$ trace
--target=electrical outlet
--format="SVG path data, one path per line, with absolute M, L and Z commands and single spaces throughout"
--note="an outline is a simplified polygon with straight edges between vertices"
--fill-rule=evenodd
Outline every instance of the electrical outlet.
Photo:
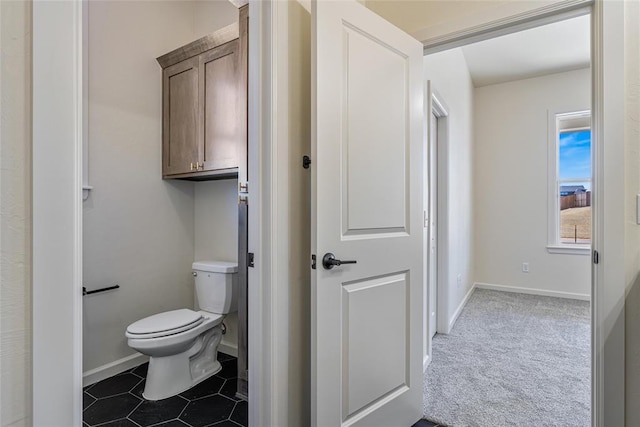
M 522 272 L 527 273 L 529 273 L 529 263 L 527 262 L 523 262 L 522 265 Z

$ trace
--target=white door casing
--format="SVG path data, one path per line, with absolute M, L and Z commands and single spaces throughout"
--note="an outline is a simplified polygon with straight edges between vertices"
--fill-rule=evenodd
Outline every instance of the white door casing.
M 437 249 L 437 204 L 438 192 L 437 171 L 438 159 L 437 155 L 438 151 L 438 120 L 435 114 L 430 114 L 428 170 L 429 196 L 428 201 L 429 205 L 428 210 L 428 236 L 429 234 L 427 261 L 428 259 L 428 290 L 427 307 L 429 319 L 429 336 L 432 337 L 436 334 L 437 292 L 437 262 L 438 258 Z
M 312 252 L 317 256 L 317 268 L 312 273 L 312 426 L 410 426 L 422 415 L 423 275 L 423 106 L 422 45 L 381 18 L 355 2 L 313 2 L 312 7 L 312 160 Z M 322 258 L 329 251 L 342 260 L 357 260 L 357 264 L 337 266 L 330 270 L 323 269 Z

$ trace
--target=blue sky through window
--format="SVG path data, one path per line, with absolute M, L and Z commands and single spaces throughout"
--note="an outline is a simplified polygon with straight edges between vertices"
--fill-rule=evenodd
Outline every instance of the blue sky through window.
M 591 178 L 591 131 L 587 129 L 578 131 L 562 132 L 559 137 L 559 178 L 562 180 L 568 179 Z

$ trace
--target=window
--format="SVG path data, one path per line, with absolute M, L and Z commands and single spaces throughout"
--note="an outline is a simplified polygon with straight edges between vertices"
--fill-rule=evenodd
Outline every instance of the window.
M 548 247 L 550 252 L 573 253 L 589 253 L 591 241 L 591 187 L 592 179 L 590 111 L 585 111 L 578 112 L 550 114 L 549 121 L 550 125 L 549 152 L 549 243 Z

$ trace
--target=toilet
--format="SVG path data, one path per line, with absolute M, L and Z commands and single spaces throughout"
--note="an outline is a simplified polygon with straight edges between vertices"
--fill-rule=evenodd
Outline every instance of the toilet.
M 129 347 L 150 357 L 143 397 L 148 400 L 161 400 L 178 394 L 187 390 L 220 371 L 222 365 L 217 360 L 217 349 L 223 334 L 222 322 L 226 314 L 237 311 L 237 263 L 214 261 L 200 261 L 192 264 L 196 293 L 200 310 L 180 309 L 159 313 L 132 323 L 126 331 Z

